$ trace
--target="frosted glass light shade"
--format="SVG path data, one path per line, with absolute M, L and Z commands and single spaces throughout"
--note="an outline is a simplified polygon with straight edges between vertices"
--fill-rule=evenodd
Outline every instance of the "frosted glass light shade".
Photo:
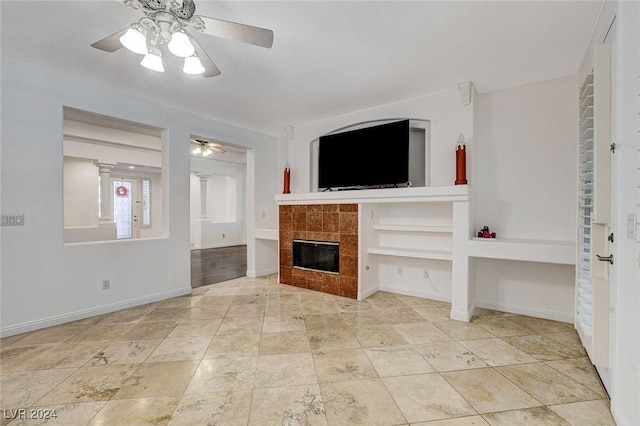
M 146 38 L 145 36 L 137 25 L 132 25 L 119 40 L 122 44 L 125 47 L 131 51 L 138 54 L 148 54 Z
M 185 58 L 184 63 L 183 72 L 189 74 L 195 75 L 196 74 L 200 74 L 204 73 L 205 69 L 201 63 L 198 57 L 196 55 Z
M 151 52 L 147 53 L 143 59 L 140 64 L 145 67 L 151 70 L 159 72 L 164 72 L 164 69 L 161 56 L 159 49 L 157 52 Z
M 167 46 L 171 53 L 178 57 L 185 58 L 190 56 L 194 54 L 195 50 L 191 43 L 188 35 L 181 31 L 177 31 L 172 34 L 172 36 Z

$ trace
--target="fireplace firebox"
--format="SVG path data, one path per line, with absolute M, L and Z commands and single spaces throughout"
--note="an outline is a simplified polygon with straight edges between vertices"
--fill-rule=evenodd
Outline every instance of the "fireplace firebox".
M 339 274 L 339 242 L 333 242 L 293 239 L 293 268 L 324 272 L 332 274 Z

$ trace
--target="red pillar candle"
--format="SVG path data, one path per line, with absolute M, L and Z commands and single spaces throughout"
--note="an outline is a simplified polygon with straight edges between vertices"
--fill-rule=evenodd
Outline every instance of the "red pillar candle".
M 456 150 L 456 176 L 455 185 L 463 185 L 468 183 L 466 177 L 466 148 L 464 144 L 458 144 Z
M 284 170 L 284 185 L 283 194 L 289 194 L 290 192 L 290 170 L 287 166 Z

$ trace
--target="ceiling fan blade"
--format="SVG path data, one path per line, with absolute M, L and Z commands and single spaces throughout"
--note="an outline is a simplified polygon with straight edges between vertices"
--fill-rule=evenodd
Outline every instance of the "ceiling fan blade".
M 211 59 L 202 48 L 195 38 L 192 36 L 190 39 L 197 55 L 202 65 L 205 69 L 205 72 L 201 75 L 206 78 L 213 77 L 221 74 L 221 72 Z
M 273 31 L 268 29 L 248 25 L 202 16 L 193 16 L 192 23 L 195 29 L 206 34 L 222 38 L 234 40 L 266 48 L 271 48 L 273 44 Z M 198 20 L 204 25 L 199 25 Z
M 127 27 L 101 40 L 94 42 L 91 46 L 100 50 L 108 52 L 113 52 L 119 49 L 123 46 L 119 40 L 121 36 L 125 34 L 129 27 Z

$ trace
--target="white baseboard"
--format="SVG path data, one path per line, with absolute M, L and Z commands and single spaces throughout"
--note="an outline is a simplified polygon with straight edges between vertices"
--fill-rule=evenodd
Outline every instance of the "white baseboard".
M 256 270 L 247 270 L 246 272 L 246 276 L 249 277 L 253 278 L 260 277 L 268 275 L 277 274 L 278 272 L 278 267 L 273 267 L 275 268 L 267 268 Z
M 48 327 L 109 313 L 128 308 L 164 300 L 171 298 L 190 294 L 192 290 L 190 286 L 180 289 L 172 290 L 110 304 L 50 317 L 9 326 L 0 329 L 0 337 L 7 337 Z
M 467 322 L 470 322 L 472 318 L 472 314 L 469 312 L 461 311 L 457 311 L 451 310 L 450 313 L 450 318 L 455 320 Z
M 381 284 L 378 289 L 381 291 L 415 297 L 423 298 L 445 302 L 451 303 L 451 298 L 445 295 L 439 294 L 435 294 L 422 291 L 416 290 L 412 288 L 399 286 L 395 285 L 389 285 Z
M 574 315 L 561 312 L 551 311 L 543 309 L 510 304 L 491 301 L 477 301 L 476 306 L 480 308 L 488 309 L 517 314 L 534 317 L 553 320 L 570 323 L 574 324 Z
M 374 286 L 361 292 L 358 298 L 358 300 L 363 300 L 379 291 L 379 290 L 378 286 Z

